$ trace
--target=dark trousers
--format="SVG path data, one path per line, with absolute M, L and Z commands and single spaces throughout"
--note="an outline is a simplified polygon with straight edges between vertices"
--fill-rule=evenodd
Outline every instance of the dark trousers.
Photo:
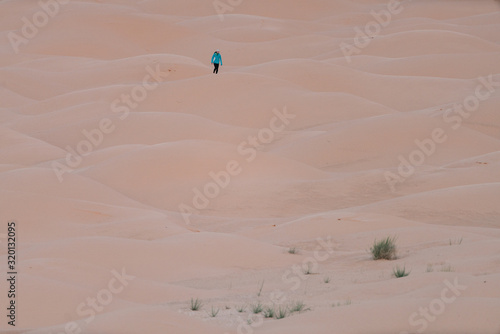
M 213 73 L 217 73 L 216 74 L 218 73 L 219 64 L 218 63 L 214 63 L 214 68 Z

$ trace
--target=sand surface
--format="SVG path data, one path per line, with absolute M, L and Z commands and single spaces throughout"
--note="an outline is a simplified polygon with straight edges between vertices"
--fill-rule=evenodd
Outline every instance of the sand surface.
M 0 220 L 1 316 L 0 333 L 59 333 L 120 334 L 146 333 L 399 334 L 407 333 L 500 334 L 500 2 L 492 0 L 415 0 L 411 1 L 349 0 L 168 0 L 70 0 L 4 0 L 0 2 Z M 8 297 L 8 225 L 16 223 L 15 298 Z M 373 261 L 369 250 L 375 240 L 396 236 L 397 259 Z M 284 319 L 266 318 L 251 311 L 258 304 L 286 312 Z M 221 50 L 223 65 L 216 76 L 209 61 L 215 48 Z M 8 308 L 12 299 L 16 304 L 15 327 L 8 323 Z M 401 279 L 393 276 L 395 266 L 405 267 L 411 274 Z M 198 298 L 203 304 L 199 311 L 190 310 L 190 300 Z M 291 312 L 296 303 L 306 304 L 301 311 Z

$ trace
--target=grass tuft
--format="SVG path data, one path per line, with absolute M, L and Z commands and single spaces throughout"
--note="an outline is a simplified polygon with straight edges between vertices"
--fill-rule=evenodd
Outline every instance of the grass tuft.
M 373 245 L 370 249 L 373 259 L 376 260 L 383 259 L 392 260 L 396 258 L 396 245 L 395 243 L 396 237 L 388 237 L 379 241 L 375 240 Z
M 307 310 L 310 308 L 306 309 L 305 306 L 306 306 L 304 302 L 302 301 L 296 301 L 291 305 L 290 310 L 291 313 L 295 312 L 299 312 Z
M 442 266 L 441 271 L 442 272 L 453 272 L 455 271 L 453 267 L 450 265 L 445 265 L 447 266 Z
M 252 312 L 255 314 L 261 313 L 263 310 L 263 306 L 260 302 L 256 303 L 258 304 L 252 305 Z
M 351 299 L 349 299 L 345 300 L 342 304 L 341 302 L 333 303 L 332 306 L 333 307 L 347 306 L 352 304 L 352 303 Z
M 235 309 L 240 313 L 243 313 L 245 311 L 246 307 L 243 305 L 240 306 Z
M 271 318 L 275 317 L 275 309 L 272 307 L 268 307 L 270 306 L 266 307 L 263 311 L 263 314 L 265 318 Z
M 197 311 L 201 308 L 202 304 L 201 299 L 200 301 L 197 297 L 196 299 L 191 298 L 190 307 L 191 310 L 193 311 Z
M 275 319 L 281 319 L 286 317 L 287 315 L 287 308 L 285 307 L 279 306 L 277 312 L 275 312 Z
M 298 254 L 298 249 L 296 247 L 292 247 L 288 249 L 288 253 L 291 254 Z
M 406 271 L 405 267 L 401 268 L 399 266 L 395 266 L 397 267 L 393 269 L 393 273 L 396 278 L 405 277 L 409 275 L 411 273 Z
M 313 274 L 312 269 L 311 263 L 308 263 L 307 269 L 304 269 L 303 272 L 305 275 L 309 275 Z
M 324 280 L 324 283 L 328 284 L 330 281 L 330 277 L 324 277 L 323 282 Z
M 219 311 L 218 307 L 217 309 L 214 309 L 214 308 L 212 305 L 211 312 L 208 314 L 212 317 L 216 317 L 218 315 Z

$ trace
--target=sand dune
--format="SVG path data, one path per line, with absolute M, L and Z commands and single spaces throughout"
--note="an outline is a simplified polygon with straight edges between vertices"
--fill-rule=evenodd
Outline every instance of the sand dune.
M 500 70 L 500 2 L 492 0 L 405 1 L 391 11 L 390 2 L 353 0 L 198 1 L 120 0 L 47 1 L 9 0 L 0 2 L 0 219 L 0 251 L 3 273 L 16 270 L 16 298 L 8 297 L 8 282 L 2 279 L 2 333 L 87 333 L 92 334 L 177 333 L 452 333 L 499 334 L 500 330 L 499 208 L 500 188 Z M 397 259 L 373 261 L 370 250 L 375 240 L 396 237 Z M 7 222 L 16 222 L 16 265 L 8 269 Z M 252 313 L 257 304 L 286 312 L 282 319 Z M 214 49 L 221 49 L 223 65 L 215 76 L 209 60 Z M 16 301 L 15 327 L 6 316 L 10 300 Z M 395 279 L 393 272 L 396 267 L 408 269 L 410 275 Z M 199 298 L 201 310 L 191 310 L 191 301 Z
M 377 63 L 361 68 L 372 73 L 391 75 L 438 77 L 464 79 L 473 79 L 482 76 L 486 76 L 493 71 L 498 72 L 498 70 L 493 70 L 498 66 L 496 60 L 500 54 L 497 53 L 485 53 L 480 56 L 474 56 L 474 62 L 469 54 L 464 54 L 427 55 L 401 58 L 397 59 L 383 60 Z M 462 71 L 458 72 L 456 68 L 461 66 L 467 64 Z

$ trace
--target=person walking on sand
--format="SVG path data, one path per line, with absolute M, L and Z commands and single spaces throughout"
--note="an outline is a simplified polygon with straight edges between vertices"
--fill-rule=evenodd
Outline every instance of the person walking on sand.
M 222 61 L 219 48 L 214 53 L 211 60 L 211 63 L 214 64 L 214 68 L 213 73 L 218 74 L 218 69 L 220 64 L 222 67 Z

